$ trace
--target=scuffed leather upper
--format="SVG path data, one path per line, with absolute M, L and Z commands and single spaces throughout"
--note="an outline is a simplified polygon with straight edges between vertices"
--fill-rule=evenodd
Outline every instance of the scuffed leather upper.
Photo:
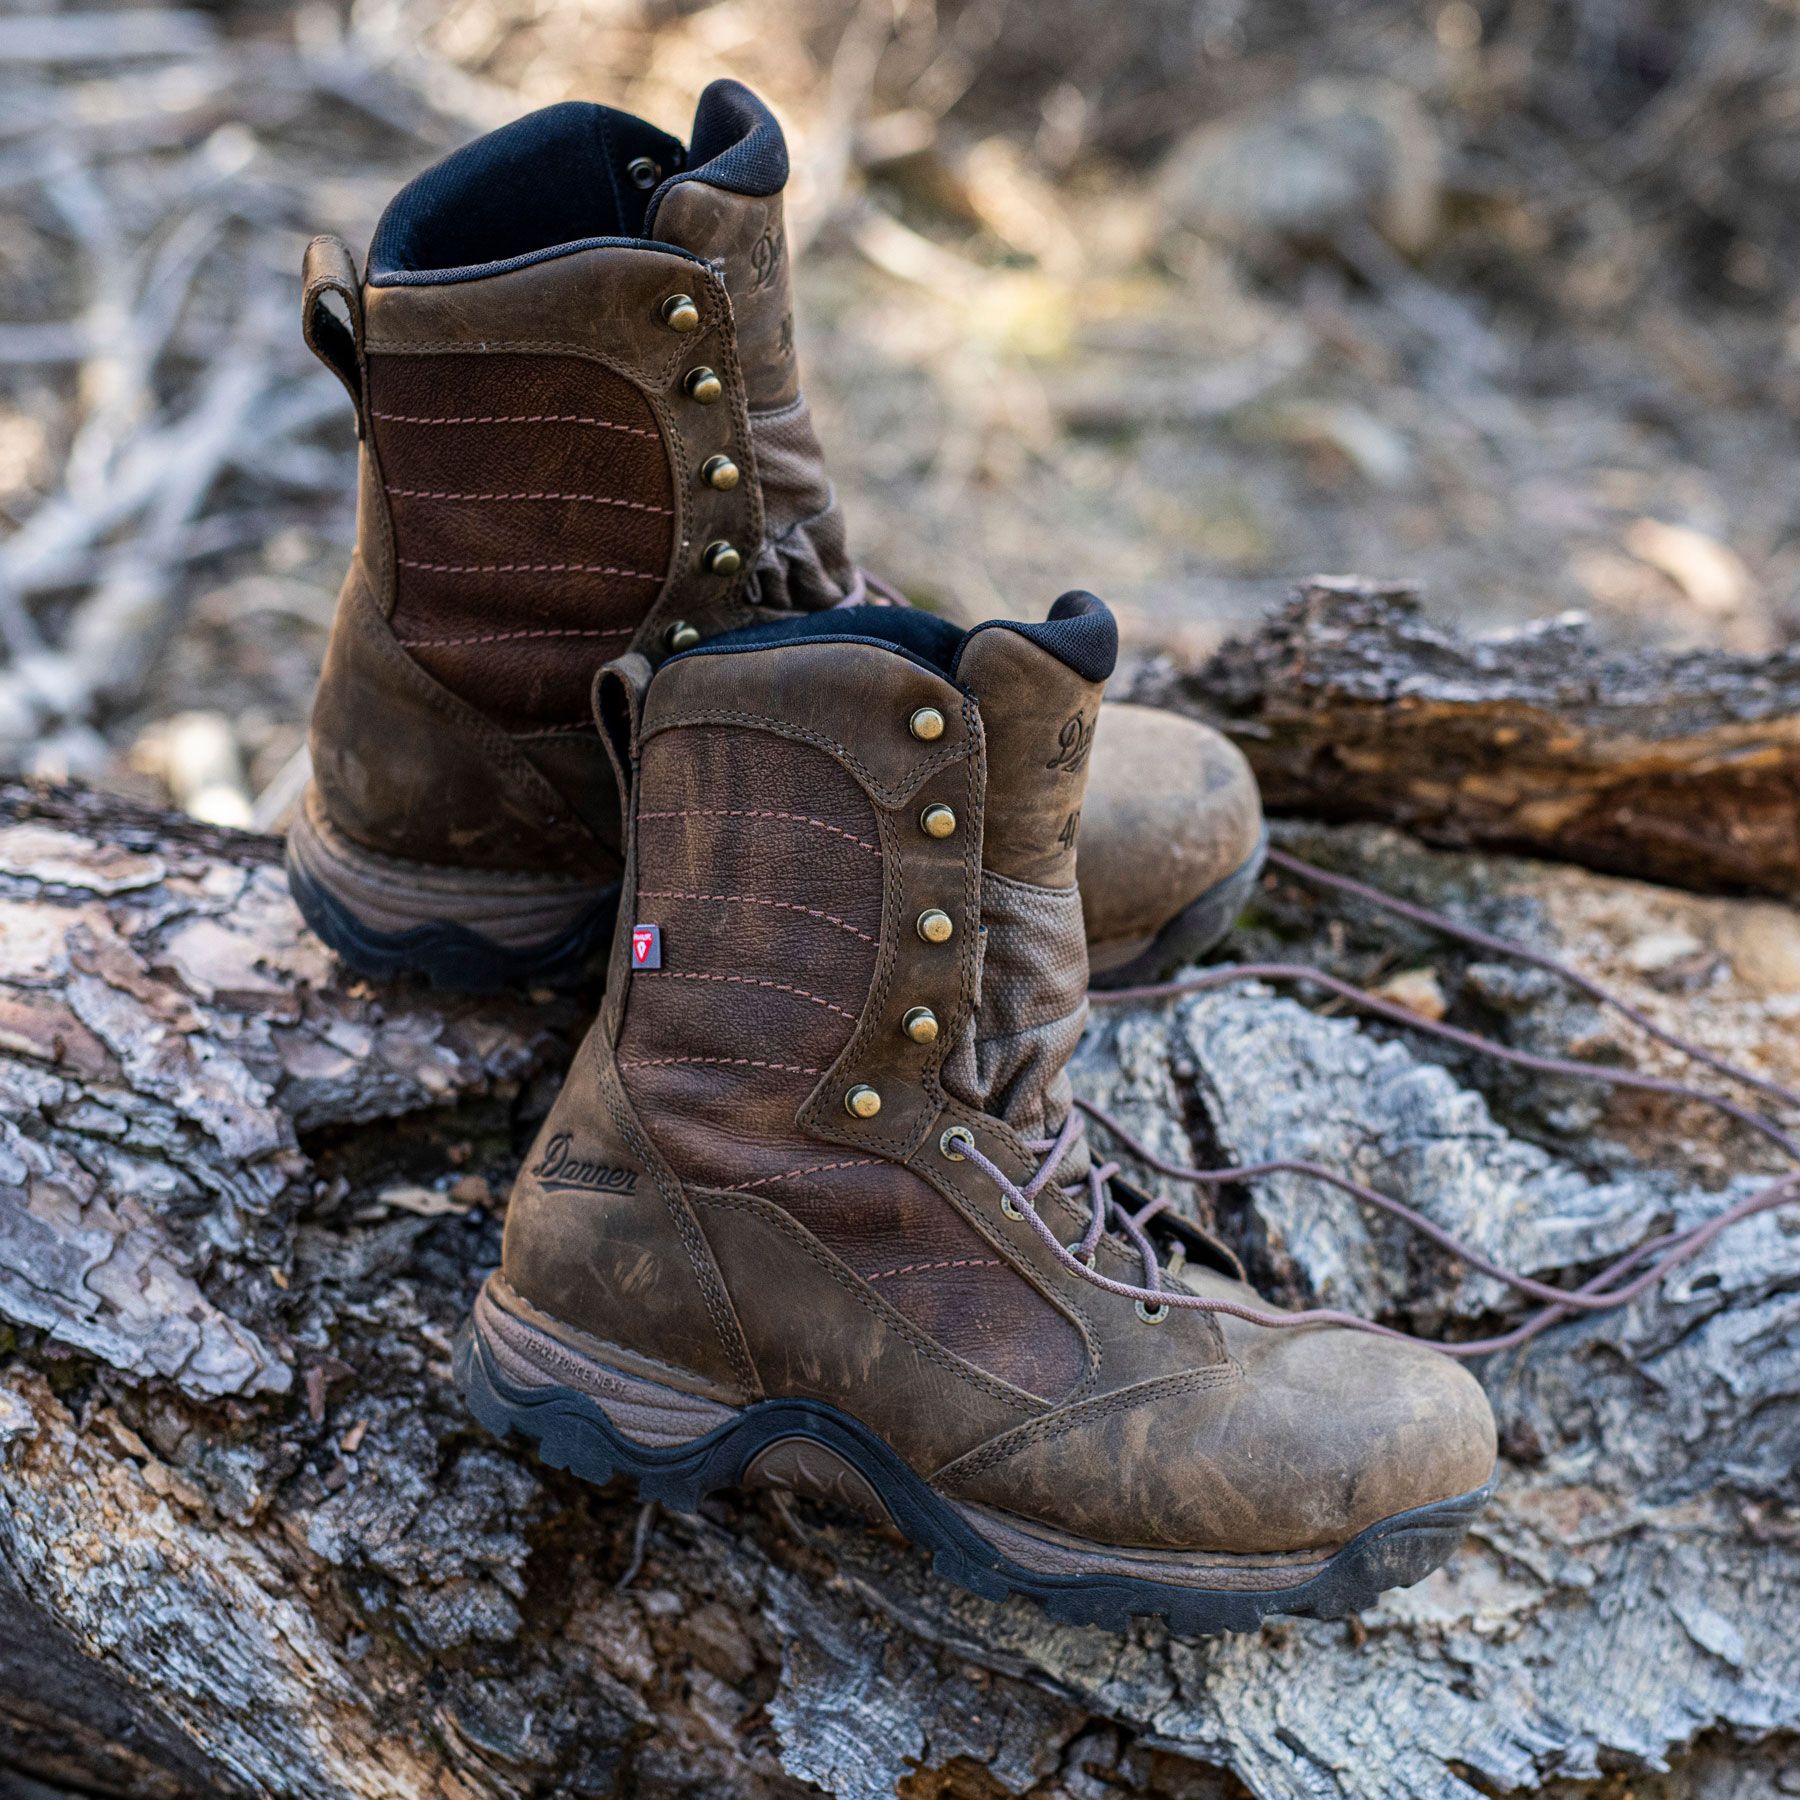
M 506 1278 L 529 1303 L 593 1336 L 692 1371 L 723 1399 L 806 1394 L 858 1416 L 948 1494 L 1114 1545 L 1268 1554 L 1336 1545 L 1380 1517 L 1480 1487 L 1493 1465 L 1492 1423 L 1479 1387 L 1447 1359 L 1343 1331 L 1241 1329 L 1180 1309 L 1159 1325 L 1067 1272 L 970 1163 L 945 1156 L 941 1134 L 957 1124 L 1020 1183 L 1039 1160 L 1018 1128 L 953 1086 L 949 1071 L 994 1010 L 983 990 L 983 898 L 986 843 L 1054 873 L 1061 809 L 1082 799 L 1066 781 L 1065 713 L 1043 707 L 1041 746 L 1024 729 L 997 758 L 971 684 L 885 645 L 819 638 L 683 656 L 654 675 L 639 661 L 612 674 L 619 754 L 636 758 L 623 918 L 662 928 L 663 967 L 634 972 L 622 930 L 603 1011 L 515 1191 L 507 1227 Z M 1033 643 L 994 634 L 995 662 L 976 661 L 995 719 L 1028 683 L 1053 694 L 1066 678 Z M 633 1178 L 630 1193 L 570 1194 L 539 1173 L 551 1142 Z M 1066 1241 L 1084 1229 L 1086 1209 L 1049 1190 L 1039 1204 Z M 1140 1278 L 1136 1255 L 1109 1237 L 1097 1247 L 1098 1271 L 1122 1282 Z M 915 1044 L 900 1024 L 922 1004 L 941 1021 L 936 1043 Z M 940 840 L 919 827 L 929 804 L 953 806 L 959 829 Z M 953 919 L 948 943 L 926 943 L 915 922 L 928 906 Z M 944 714 L 944 734 L 922 742 L 907 723 L 921 705 Z M 881 1093 L 879 1113 L 854 1117 L 843 1098 L 857 1084 Z M 1039 1068 L 1030 1079 L 1048 1090 L 1061 1071 Z

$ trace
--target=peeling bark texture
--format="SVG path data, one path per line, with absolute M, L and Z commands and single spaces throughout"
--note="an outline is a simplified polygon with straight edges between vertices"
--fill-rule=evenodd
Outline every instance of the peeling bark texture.
M 1319 578 L 1250 640 L 1231 642 L 1198 669 L 1155 657 L 1138 671 L 1132 697 L 1196 713 L 1227 730 L 1251 759 L 1271 809 L 1319 818 L 1386 820 L 1437 843 L 1552 855 L 1594 868 L 1718 892 L 1754 892 L 1800 900 L 1800 649 L 1759 658 L 1701 649 L 1677 655 L 1605 652 L 1575 615 L 1500 637 L 1470 642 L 1427 620 L 1408 587 Z
M 1145 1622 L 1121 1639 L 947 1588 L 911 1549 L 823 1508 L 770 1495 L 671 1516 L 577 1482 L 475 1428 L 450 1384 L 449 1337 L 498 1250 L 501 1197 L 584 1021 L 580 1003 L 537 996 L 476 1001 L 348 981 L 298 924 L 271 845 L 60 790 L 0 792 L 0 1793 L 390 1800 L 627 1794 L 991 1796 L 1469 1800 L 1478 1795 L 1753 1800 L 1800 1792 L 1800 1221 L 1790 1209 L 1743 1226 L 1625 1314 L 1561 1329 L 1481 1371 L 1500 1413 L 1505 1460 L 1497 1503 L 1446 1570 L 1352 1622 L 1276 1622 L 1254 1637 L 1184 1642 Z M 1082 1089 L 1184 1160 L 1308 1155 L 1390 1190 L 1516 1267 L 1552 1271 L 1704 1214 L 1769 1164 L 1752 1139 L 1691 1106 L 1520 1077 L 1261 989 L 1100 1015 L 1074 1070 Z M 1786 906 L 1692 895 L 1525 861 L 1429 850 L 1387 828 L 1290 824 L 1289 848 L 1569 958 L 1667 1021 L 1790 1082 L 1800 1078 L 1800 925 Z M 1271 877 L 1235 946 L 1243 956 L 1312 960 L 1366 986 L 1427 971 L 1454 1019 L 1534 1048 L 1667 1071 L 1673 1058 L 1542 974 L 1468 956 L 1421 932 Z M 1272 1293 L 1317 1296 L 1425 1330 L 1462 1330 L 1518 1316 L 1500 1292 L 1331 1194 L 1277 1179 L 1200 1203 Z

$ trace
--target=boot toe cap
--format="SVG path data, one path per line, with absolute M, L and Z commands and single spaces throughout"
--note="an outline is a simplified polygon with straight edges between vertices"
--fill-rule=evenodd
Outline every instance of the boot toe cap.
M 1184 716 L 1143 706 L 1110 703 L 1103 708 L 1093 748 L 1078 851 L 1078 871 L 1089 938 L 1099 967 L 1109 950 L 1124 955 L 1154 939 L 1163 928 L 1257 857 L 1264 822 L 1256 781 L 1242 753 L 1217 731 Z

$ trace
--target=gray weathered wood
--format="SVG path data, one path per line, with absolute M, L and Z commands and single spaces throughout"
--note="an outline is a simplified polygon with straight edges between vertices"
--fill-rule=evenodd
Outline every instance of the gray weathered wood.
M 1487 1372 L 1507 1448 L 1501 1499 L 1449 1569 L 1353 1623 L 1274 1623 L 1256 1638 L 1183 1643 L 1144 1623 L 1122 1641 L 941 1585 L 915 1552 L 802 1503 L 715 1501 L 701 1518 L 644 1514 L 488 1440 L 465 1416 L 448 1378 L 448 1338 L 498 1245 L 494 1206 L 582 1021 L 578 1004 L 541 998 L 473 1001 L 344 981 L 292 913 L 271 845 L 53 790 L 0 799 L 0 1764 L 100 1793 L 392 1797 L 662 1792 L 912 1794 L 1421 1796 L 1588 1792 L 1601 1770 L 1631 1770 L 1634 1794 L 1764 1800 L 1800 1781 L 1800 1544 L 1794 1528 L 1800 1425 L 1800 1235 L 1791 1212 L 1751 1223 L 1626 1316 L 1558 1332 Z M 1183 1158 L 1305 1153 L 1385 1186 L 1520 1266 L 1546 1271 L 1712 1207 L 1767 1159 L 1701 1113 L 1502 1079 L 1283 995 L 1228 989 L 1162 1009 L 1105 1015 L 1079 1059 L 1079 1084 Z M 1284 827 L 1292 848 L 1570 956 L 1716 1047 L 1800 1079 L 1800 929 L 1784 906 L 1689 896 L 1564 869 L 1427 851 L 1394 832 Z M 1282 1180 L 1217 1199 L 1212 1217 L 1275 1291 L 1310 1291 L 1428 1329 L 1512 1316 L 1490 1284 L 1406 1246 L 1342 1201 Z M 1668 1058 L 1556 987 L 1271 881 L 1242 937 L 1245 953 L 1315 957 L 1364 984 L 1429 964 L 1459 1020 L 1660 1070 Z

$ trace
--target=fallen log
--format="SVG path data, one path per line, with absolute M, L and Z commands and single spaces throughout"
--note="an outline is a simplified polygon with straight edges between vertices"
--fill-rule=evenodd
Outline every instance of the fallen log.
M 1700 649 L 1675 655 L 1604 650 L 1580 618 L 1556 618 L 1502 637 L 1469 641 L 1428 620 L 1410 587 L 1317 578 L 1253 637 L 1229 643 L 1199 667 L 1152 656 L 1137 673 L 1132 697 L 1189 711 L 1224 727 L 1251 758 L 1271 810 L 1331 820 L 1385 820 L 1438 844 L 1538 854 L 1705 891 L 1759 893 L 1800 900 L 1800 648 L 1761 658 Z
M 92 1795 L 376 1797 L 640 1793 L 910 1795 L 1413 1796 L 1616 1794 L 1772 1797 L 1799 1781 L 1800 1234 L 1791 1211 L 1756 1218 L 1626 1312 L 1563 1328 L 1481 1371 L 1500 1413 L 1505 1460 L 1499 1501 L 1446 1570 L 1352 1622 L 1273 1622 L 1257 1637 L 1184 1643 L 1150 1621 L 1121 1640 L 945 1587 L 918 1554 L 820 1506 L 770 1495 L 664 1516 L 546 1468 L 472 1424 L 449 1381 L 449 1337 L 497 1248 L 508 1180 L 584 1021 L 580 1003 L 541 995 L 475 1001 L 345 979 L 290 908 L 273 844 L 66 790 L 9 788 L 0 798 L 0 1769 Z M 1183 1161 L 1307 1155 L 1388 1190 L 1511 1265 L 1546 1274 L 1707 1214 L 1770 1165 L 1746 1134 L 1691 1106 L 1505 1077 L 1291 997 L 1246 987 L 1104 1016 L 1075 1069 L 1081 1090 Z M 1389 830 L 1282 827 L 1288 848 L 1556 953 L 1769 1077 L 1800 1079 L 1800 931 L 1788 909 L 1423 847 Z M 1240 936 L 1244 956 L 1313 959 L 1366 986 L 1426 974 L 1457 1021 L 1658 1071 L 1672 1055 L 1556 985 L 1271 876 Z M 1419 1329 L 1460 1330 L 1514 1315 L 1499 1290 L 1328 1195 L 1282 1177 L 1214 1197 L 1209 1214 L 1273 1292 L 1313 1295 Z

